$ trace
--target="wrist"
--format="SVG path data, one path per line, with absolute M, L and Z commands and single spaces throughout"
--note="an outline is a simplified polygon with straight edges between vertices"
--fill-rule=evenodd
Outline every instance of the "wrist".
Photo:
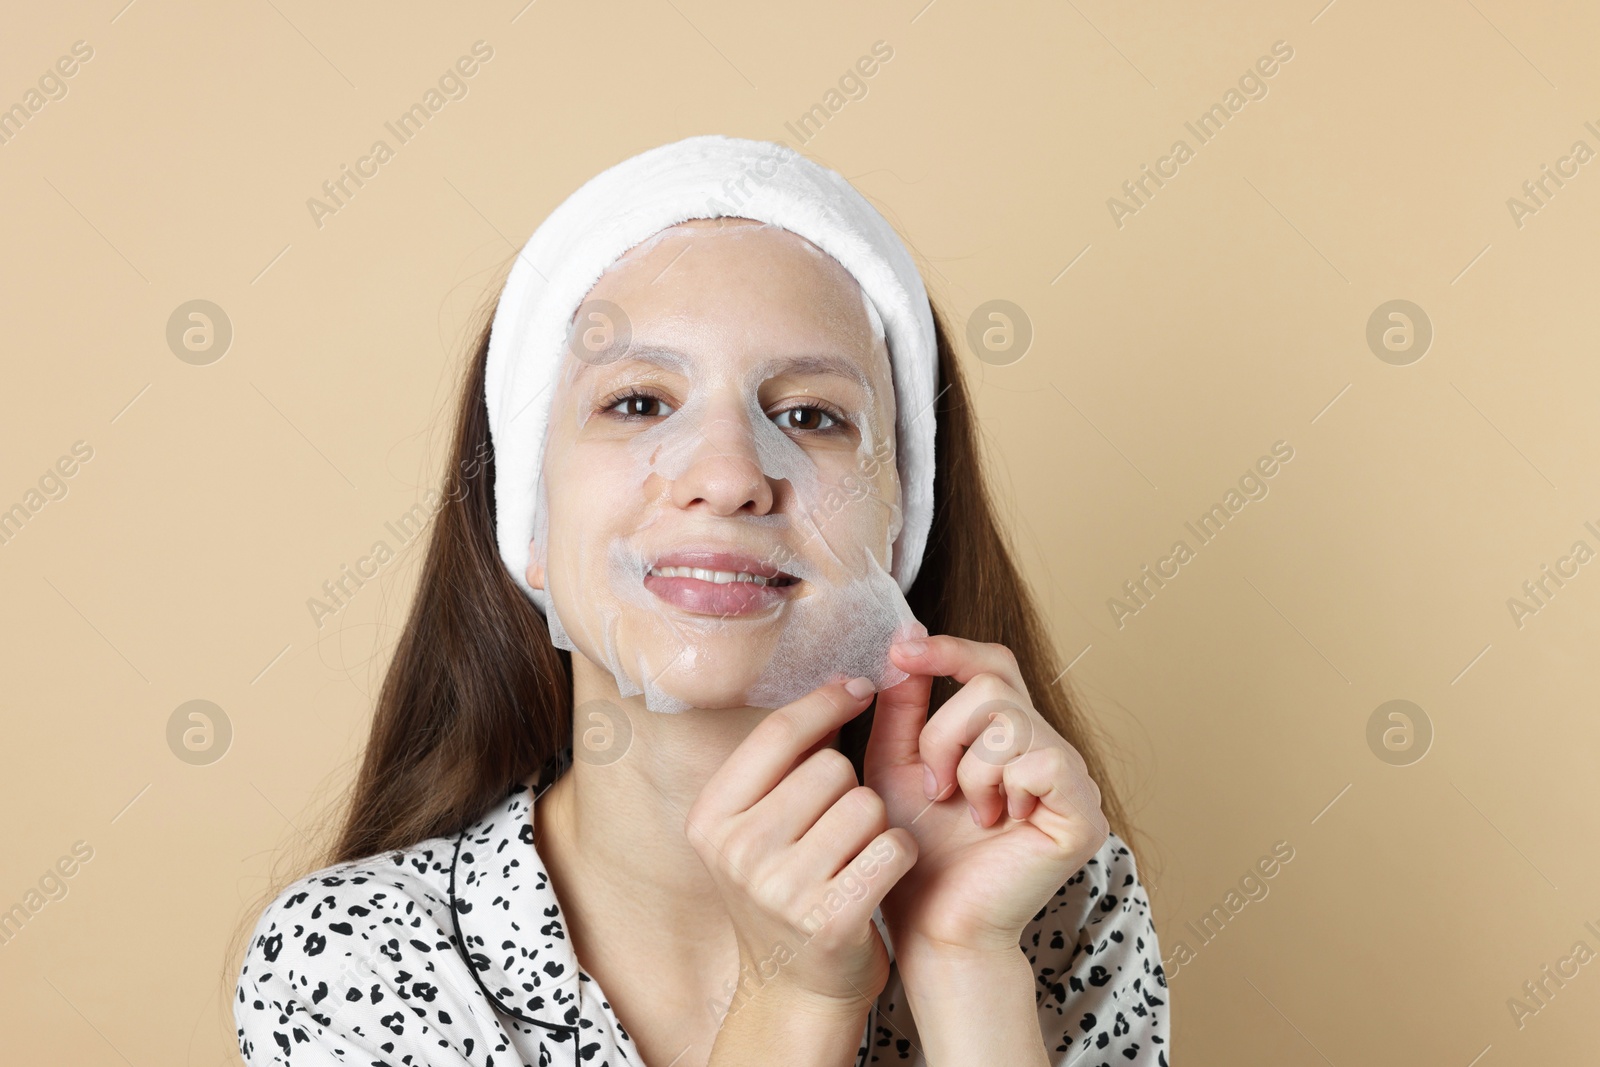
M 777 978 L 763 983 L 758 987 L 747 991 L 746 995 L 730 1007 L 747 1006 L 760 1013 L 805 1019 L 816 1025 L 853 1023 L 859 1027 L 873 1004 L 872 989 L 844 992 L 830 992 L 799 985 Z
M 819 966 L 823 962 L 809 958 L 811 946 L 804 943 L 796 947 L 781 939 L 762 951 L 741 943 L 738 980 L 724 986 L 730 994 L 729 1010 L 745 1005 L 774 1006 L 789 1013 L 802 1015 L 819 1023 L 863 1017 L 889 977 L 887 953 L 878 947 L 876 964 L 865 973 L 843 972 L 837 967 Z
M 903 965 L 924 960 L 937 961 L 945 967 L 963 966 L 973 968 L 981 968 L 987 965 L 1009 965 L 1021 952 L 1021 933 L 997 935 L 985 938 L 954 941 L 919 933 L 897 930 L 890 928 L 896 962 Z
M 941 1018 L 953 1011 L 966 1018 L 968 1009 L 981 1005 L 1019 1003 L 1036 1004 L 1036 982 L 1032 967 L 1019 944 L 1006 949 L 980 949 L 913 941 L 902 952 L 896 943 L 896 964 L 904 987 L 906 1000 L 921 1028 L 923 1019 Z
M 863 994 L 852 994 L 848 996 L 838 996 L 791 988 L 780 988 L 771 992 L 770 1006 L 780 1006 L 785 1012 L 823 1024 L 834 1023 L 852 1023 L 860 1028 L 873 1004 L 873 999 Z
M 924 1053 L 929 1063 L 995 1063 L 1043 1065 L 1048 1062 L 1038 1014 L 1037 979 L 1020 943 L 1005 949 L 976 949 L 961 946 L 933 945 L 912 941 L 903 957 L 896 942 L 896 962 Z
M 768 982 L 745 1000 L 732 1006 L 720 1022 L 709 1062 L 710 1067 L 780 1062 L 790 1067 L 831 1067 L 854 1059 L 862 1039 L 871 1002 L 860 997 L 846 999 L 777 982 Z
M 985 946 L 961 945 L 913 936 L 894 940 L 895 962 L 903 978 L 909 974 L 938 976 L 940 980 L 961 983 L 981 983 L 1001 976 L 1013 978 L 1020 974 L 1031 975 L 1031 967 L 1020 945 L 1020 941 Z

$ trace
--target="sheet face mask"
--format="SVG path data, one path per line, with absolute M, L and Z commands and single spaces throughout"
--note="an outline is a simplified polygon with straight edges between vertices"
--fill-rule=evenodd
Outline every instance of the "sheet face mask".
M 580 533 L 551 567 L 548 479 L 540 475 L 534 519 L 534 558 L 545 571 L 551 641 L 611 672 L 622 697 L 643 696 L 649 711 L 675 714 L 693 707 L 781 707 L 830 682 L 865 675 L 881 690 L 908 677 L 888 661 L 892 641 L 926 634 L 885 565 L 902 523 L 895 472 L 893 393 L 862 368 L 865 403 L 843 413 L 860 435 L 853 449 L 802 444 L 808 432 L 779 427 L 760 402 L 760 386 L 774 373 L 760 363 L 695 352 L 682 359 L 652 354 L 677 384 L 667 413 L 637 418 L 622 429 L 604 426 L 606 465 L 626 468 L 596 481 L 636 495 L 617 506 L 642 516 L 637 528 L 596 542 Z M 799 580 L 782 592 L 735 580 L 711 595 L 730 598 L 718 615 L 704 600 L 682 607 L 652 591 L 673 583 L 707 593 L 704 583 L 680 577 L 646 577 L 655 563 L 675 551 L 696 549 L 735 551 Z M 670 487 L 700 463 L 755 466 L 775 494 L 768 514 L 692 515 L 669 502 Z M 567 419 L 577 441 L 605 396 L 634 383 L 626 349 L 579 360 L 580 344 L 564 352 L 551 435 L 558 419 Z M 883 339 L 882 322 L 864 293 L 862 297 L 878 343 Z M 614 363 L 622 373 L 607 375 L 600 369 Z

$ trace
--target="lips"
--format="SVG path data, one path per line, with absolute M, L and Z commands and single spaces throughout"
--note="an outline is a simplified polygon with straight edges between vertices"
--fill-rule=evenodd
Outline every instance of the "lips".
M 770 562 L 744 552 L 709 549 L 677 549 L 660 556 L 648 569 L 643 580 L 646 589 L 661 599 L 691 613 L 720 616 L 742 616 L 759 614 L 775 607 L 794 594 L 799 582 L 794 576 L 782 571 Z

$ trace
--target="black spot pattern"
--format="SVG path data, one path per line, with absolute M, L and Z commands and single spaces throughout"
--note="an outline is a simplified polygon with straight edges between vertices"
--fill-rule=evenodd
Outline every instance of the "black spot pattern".
M 1133 854 L 1114 832 L 1084 867 L 1072 876 L 1025 928 L 1020 943 L 1034 970 L 1036 1004 L 1050 1062 L 1057 1067 L 1168 1067 L 1167 983 L 1148 900 L 1138 880 Z M 926 1067 L 898 969 L 894 969 L 869 1021 L 869 1045 L 856 1067 L 882 1063 Z
M 596 982 L 579 967 L 547 872 L 533 847 L 530 814 L 541 787 L 525 783 L 459 836 L 429 839 L 410 848 L 324 868 L 290 885 L 266 908 L 256 925 L 237 985 L 234 1011 L 241 1054 L 249 1067 L 359 1065 L 363 1067 L 577 1067 L 644 1067 L 642 1058 Z M 1148 904 L 1129 851 L 1114 834 L 1029 923 L 1020 942 L 1036 975 L 1036 1002 L 1045 1046 L 1057 1067 L 1166 1067 L 1167 987 Z M 892 968 L 888 983 L 867 1017 L 856 1065 L 889 1064 L 926 1067 L 898 969 Z M 534 782 L 550 783 L 571 763 L 570 747 L 546 765 Z

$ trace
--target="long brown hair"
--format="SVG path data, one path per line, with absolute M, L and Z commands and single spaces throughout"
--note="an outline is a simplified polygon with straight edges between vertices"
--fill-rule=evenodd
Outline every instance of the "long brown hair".
M 495 546 L 494 461 L 483 386 L 490 331 L 484 326 L 462 383 L 445 486 L 414 599 L 380 693 L 368 743 L 328 864 L 357 859 L 461 831 L 572 739 L 571 653 L 553 647 L 545 619 L 508 574 Z M 1103 810 L 1117 835 L 1130 841 L 1126 813 L 1107 775 L 1098 735 L 1086 721 L 1060 672 L 1058 658 L 994 512 L 977 443 L 976 419 L 943 316 L 933 305 L 942 391 L 935 403 L 937 465 L 934 515 L 922 566 L 906 600 L 930 632 L 1001 644 L 1014 652 L 1036 710 L 1081 753 L 1102 795 Z M 860 771 L 871 712 L 841 730 L 839 745 Z M 952 679 L 935 679 L 930 715 L 958 688 Z

